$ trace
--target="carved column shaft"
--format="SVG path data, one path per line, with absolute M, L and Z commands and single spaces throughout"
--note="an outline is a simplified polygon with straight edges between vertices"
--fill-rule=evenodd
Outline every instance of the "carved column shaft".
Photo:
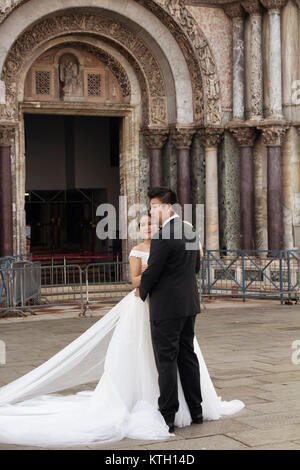
M 188 212 L 184 210 L 184 204 L 191 204 L 190 170 L 190 149 L 193 136 L 196 130 L 188 128 L 177 128 L 172 130 L 171 135 L 172 135 L 172 139 L 177 151 L 177 185 L 178 201 L 182 208 L 183 217 L 188 216 Z
M 262 0 L 262 4 L 268 9 L 269 19 L 270 42 L 269 59 L 269 89 L 270 111 L 271 118 L 282 118 L 282 75 L 281 52 L 281 15 L 280 10 L 287 2 L 287 0 Z
M 223 130 L 216 128 L 208 128 L 204 129 L 200 129 L 199 134 L 202 142 L 205 148 L 205 158 L 206 178 L 205 199 L 205 245 L 207 250 L 219 250 L 219 212 L 218 189 L 218 163 L 217 154 L 218 146 Z
M 5 129 L 0 127 L 0 257 L 11 256 L 13 255 L 13 223 L 12 200 L 12 185 L 10 141 L 11 135 L 11 131 Z
M 150 148 L 150 186 L 151 188 L 161 186 L 162 184 L 162 164 L 161 160 L 162 156 L 162 150 L 158 148 Z
M 162 165 L 162 148 L 167 138 L 168 134 L 168 130 L 164 129 L 144 129 L 143 133 L 145 137 L 146 144 L 149 150 L 150 166 L 150 188 L 161 186 L 163 178 Z
M 239 144 L 240 150 L 240 227 L 241 249 L 248 250 L 255 250 L 255 199 L 254 176 L 254 144 L 256 137 L 255 130 L 245 127 L 240 128 L 230 129 Z
M 232 18 L 233 58 L 233 120 L 244 120 L 245 106 L 245 59 L 244 36 L 244 14 L 240 5 L 235 3 L 225 6 L 225 13 Z
M 236 18 L 233 22 L 233 119 L 244 119 L 244 97 L 245 75 L 245 69 L 244 46 L 244 18 Z
M 263 116 L 263 70 L 262 47 L 262 13 L 260 4 L 258 0 L 248 0 L 242 3 L 242 4 L 246 11 L 250 14 L 251 34 L 250 49 L 251 63 L 248 65 L 250 69 L 248 75 L 250 80 L 251 92 L 250 115 L 250 119 L 255 120 L 261 120 Z

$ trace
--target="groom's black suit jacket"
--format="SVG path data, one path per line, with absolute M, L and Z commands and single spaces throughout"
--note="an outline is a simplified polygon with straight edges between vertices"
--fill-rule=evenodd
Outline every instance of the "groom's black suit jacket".
M 149 293 L 150 321 L 158 321 L 166 319 L 173 319 L 195 315 L 200 313 L 200 306 L 196 275 L 200 269 L 200 262 L 199 239 L 191 226 L 183 222 L 179 216 L 170 221 L 154 235 L 151 241 L 150 252 L 148 263 L 148 268 L 142 273 L 140 288 L 140 297 L 144 301 Z M 194 249 L 185 244 L 193 244 Z

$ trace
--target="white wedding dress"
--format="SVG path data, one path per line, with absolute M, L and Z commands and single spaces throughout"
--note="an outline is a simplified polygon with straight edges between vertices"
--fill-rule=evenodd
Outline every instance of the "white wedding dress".
M 144 302 L 134 295 L 134 289 L 118 303 L 102 318 L 70 344 L 47 361 L 27 374 L 0 389 L 0 443 L 52 447 L 106 443 L 120 440 L 126 438 L 152 440 L 164 440 L 171 436 L 157 405 L 159 393 L 157 371 L 151 342 L 148 301 Z M 240 400 L 223 401 L 217 395 L 211 380 L 198 344 L 195 337 L 194 344 L 200 367 L 203 412 L 205 420 L 217 420 L 223 415 L 229 415 L 239 411 L 245 406 Z M 180 405 L 174 423 L 180 427 L 191 425 L 191 417 L 184 396 L 178 374 L 178 392 Z M 61 394 L 53 393 L 83 384 L 90 384 L 90 389 L 74 394 Z M 131 250 L 130 256 L 141 257 L 143 265 L 147 263 L 149 253 Z

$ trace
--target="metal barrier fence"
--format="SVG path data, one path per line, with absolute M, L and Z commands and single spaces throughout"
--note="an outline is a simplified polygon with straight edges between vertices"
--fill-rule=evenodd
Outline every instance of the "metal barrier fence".
M 24 315 L 26 311 L 33 313 L 35 308 L 69 305 L 75 305 L 80 307 L 80 315 L 86 315 L 87 311 L 92 312 L 90 306 L 97 303 L 120 300 L 124 295 L 133 289 L 130 281 L 129 262 L 97 263 L 90 264 L 85 268 L 79 265 L 66 265 L 42 266 L 38 263 L 23 262 L 5 259 L 0 261 L 0 278 L 2 282 L 2 289 L 0 297 L 0 316 L 13 312 Z M 249 298 L 267 298 L 290 302 L 299 300 L 300 280 L 300 250 L 283 250 L 276 253 L 276 257 L 271 257 L 271 252 L 263 251 L 232 251 L 206 251 L 202 260 L 198 281 L 200 297 L 202 301 L 206 298 L 221 297 L 241 298 L 245 300 Z
M 16 313 L 24 316 L 24 311 L 31 311 L 28 307 L 29 302 L 35 300 L 38 304 L 40 303 L 41 285 L 41 270 L 40 263 L 36 262 L 35 263 L 23 261 L 13 261 L 1 269 L 2 288 L 0 300 L 0 309 L 4 314 L 9 313 Z
M 205 252 L 205 256 L 202 260 L 201 273 L 201 292 L 203 297 L 212 297 L 225 296 L 245 298 L 261 298 L 278 299 L 282 302 L 285 300 L 298 302 L 300 285 L 299 279 L 300 273 L 300 250 L 281 250 L 273 254 L 269 251 L 265 250 L 248 251 L 238 250 L 216 251 L 212 250 Z
M 80 265 L 83 269 L 88 265 L 93 263 L 108 262 L 119 262 L 119 256 L 115 254 L 111 253 L 87 253 L 82 253 L 55 254 L 47 253 L 39 254 L 35 253 L 32 255 L 33 261 L 40 261 L 42 265 L 52 266 L 69 265 Z
M 125 262 L 93 264 L 88 265 L 85 271 L 86 289 L 86 302 L 83 315 L 88 311 L 92 313 L 89 307 L 92 303 L 99 303 L 100 298 L 102 301 L 113 300 L 119 300 L 132 289 L 129 270 L 129 261 Z
M 37 262 L 31 263 L 30 270 L 24 264 L 16 263 L 4 269 L 0 269 L 0 273 L 4 280 L 4 290 L 0 300 L 0 316 L 4 316 L 10 313 L 16 313 L 23 316 L 27 312 L 33 314 L 36 308 L 45 307 L 47 310 L 53 306 L 75 305 L 80 307 L 80 315 L 85 315 L 88 309 L 91 313 L 90 305 L 95 303 L 119 300 L 133 288 L 129 279 L 129 262 L 91 264 L 85 269 L 78 265 L 42 266 Z M 39 288 L 38 293 L 34 293 L 37 283 Z M 28 275 L 30 271 L 31 281 Z

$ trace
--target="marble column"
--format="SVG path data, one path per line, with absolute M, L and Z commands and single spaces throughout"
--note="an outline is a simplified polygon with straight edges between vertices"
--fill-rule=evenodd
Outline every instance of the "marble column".
M 299 106 L 295 106 L 295 105 L 299 98 L 299 92 L 298 94 L 299 84 L 297 81 L 299 78 L 298 72 L 299 68 L 299 40 L 300 26 L 298 18 L 299 14 L 300 2 L 297 5 L 291 1 L 282 11 L 281 31 L 282 35 L 282 72 L 283 102 L 283 113 L 287 120 L 299 121 L 300 111 Z
M 166 129 L 155 128 L 157 129 L 146 129 L 142 131 L 145 137 L 146 144 L 149 150 L 150 168 L 150 186 L 151 188 L 159 186 L 162 186 L 163 177 L 162 170 L 162 149 L 167 139 L 169 133 L 170 132 Z
M 207 250 L 219 250 L 219 210 L 218 187 L 218 165 L 217 154 L 219 142 L 224 130 L 220 128 L 202 128 L 198 130 L 200 138 L 205 148 L 206 187 L 205 190 L 205 246 Z
M 284 135 L 287 130 L 288 126 L 275 124 L 271 126 L 260 126 L 259 128 L 262 132 L 263 141 L 267 148 L 267 204 L 268 240 L 268 244 L 269 256 L 276 256 L 276 250 L 283 250 L 283 190 L 282 167 L 282 140 Z
M 251 91 L 250 96 L 251 96 L 249 105 L 249 116 L 250 120 L 258 121 L 263 118 L 263 70 L 262 47 L 262 11 L 260 3 L 258 0 L 247 0 L 241 3 L 246 11 L 250 16 L 251 35 L 250 44 L 246 44 L 250 49 L 250 63 L 247 63 L 247 69 L 246 71 L 250 85 Z
M 269 59 L 268 63 L 269 67 L 269 104 L 270 108 L 269 110 L 270 114 L 269 119 L 283 119 L 282 108 L 282 75 L 281 52 L 281 15 L 280 10 L 287 2 L 287 0 L 261 0 L 261 3 L 268 9 L 269 21 Z
M 12 183 L 11 160 L 11 130 L 4 127 L 0 126 L 0 257 L 13 256 L 13 222 L 12 199 Z
M 244 12 L 240 5 L 241 4 L 231 3 L 224 7 L 226 13 L 232 20 L 232 39 L 233 75 L 233 120 L 244 120 L 245 108 L 245 61 L 244 38 Z
M 237 141 L 240 148 L 240 247 L 244 250 L 255 250 L 255 197 L 254 174 L 254 145 L 256 138 L 256 133 L 255 129 L 247 127 L 239 127 L 234 128 L 229 128 Z
M 177 152 L 177 194 L 179 203 L 182 208 L 184 218 L 191 220 L 192 211 L 184 210 L 184 204 L 191 204 L 190 162 L 190 151 L 192 140 L 195 130 L 191 128 L 174 128 L 171 132 L 171 136 Z

